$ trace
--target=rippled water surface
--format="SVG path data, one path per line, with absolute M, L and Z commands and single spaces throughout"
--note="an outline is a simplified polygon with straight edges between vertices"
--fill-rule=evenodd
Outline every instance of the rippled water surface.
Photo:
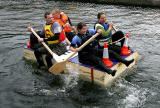
M 111 108 L 138 108 L 136 107 L 145 108 L 159 108 L 160 106 L 160 41 L 160 9 L 121 6 L 96 4 L 72 2 L 45 0 L 1 0 L 0 3 L 0 108 Z M 30 33 L 27 31 L 27 27 L 31 25 L 36 29 L 40 29 L 42 24 L 44 23 L 43 15 L 45 11 L 49 11 L 53 8 L 59 8 L 67 14 L 75 25 L 81 21 L 87 22 L 88 28 L 93 28 L 93 26 L 96 21 L 96 16 L 98 12 L 105 12 L 107 16 L 108 21 L 112 21 L 118 29 L 122 30 L 125 33 L 130 32 L 130 37 L 129 44 L 132 48 L 140 53 L 142 59 L 137 64 L 135 69 L 130 72 L 125 78 L 122 77 L 109 88 L 102 88 L 100 87 L 78 79 L 79 70 L 75 67 L 68 67 L 71 74 L 56 76 L 56 77 L 44 70 L 38 70 L 36 64 L 26 60 L 22 57 L 24 56 L 23 49 L 24 44 L 28 42 Z

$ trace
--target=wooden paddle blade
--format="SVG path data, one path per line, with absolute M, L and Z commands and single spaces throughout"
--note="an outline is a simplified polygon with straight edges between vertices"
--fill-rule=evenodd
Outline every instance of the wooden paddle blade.
M 63 54 L 59 56 L 53 55 L 53 58 L 58 62 L 62 62 L 67 61 L 68 57 L 70 59 L 69 57 L 72 57 L 73 54 L 74 56 L 76 52 L 68 51 Z
M 68 61 L 63 61 L 65 62 L 59 62 L 58 64 L 58 62 L 53 65 L 53 66 L 49 68 L 49 72 L 54 73 L 52 74 L 57 75 L 63 71 L 64 71 L 64 70 L 66 67 L 66 62 Z

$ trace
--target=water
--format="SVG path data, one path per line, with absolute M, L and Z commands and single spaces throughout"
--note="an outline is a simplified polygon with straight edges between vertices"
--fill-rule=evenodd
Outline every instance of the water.
M 11 0 L 5 1 L 0 0 L 0 5 L 0 74 L 0 108 L 71 108 L 134 108 L 152 108 L 160 108 L 160 70 L 160 51 L 159 49 L 160 45 L 159 40 L 160 42 L 160 9 L 144 8 L 139 7 L 107 5 L 97 4 L 58 1 L 46 0 Z M 141 56 L 141 60 L 137 64 L 136 68 L 129 73 L 125 78 L 122 77 L 109 88 L 102 88 L 100 87 L 78 79 L 78 70 L 74 67 L 68 67 L 71 74 L 56 76 L 56 77 L 44 70 L 39 70 L 34 63 L 24 60 L 23 48 L 24 44 L 28 42 L 30 32 L 27 31 L 27 27 L 31 25 L 36 29 L 40 29 L 42 24 L 44 23 L 43 15 L 45 11 L 50 11 L 53 7 L 59 8 L 66 13 L 71 19 L 73 24 L 77 24 L 78 22 L 83 21 L 87 23 L 88 28 L 93 28 L 93 26 L 96 21 L 97 12 L 105 12 L 107 16 L 107 20 L 113 22 L 117 28 L 127 33 L 130 33 L 129 45 L 135 50 L 139 52 Z

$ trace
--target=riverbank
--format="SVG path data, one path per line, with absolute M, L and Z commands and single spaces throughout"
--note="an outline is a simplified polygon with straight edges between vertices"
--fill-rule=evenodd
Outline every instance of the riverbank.
M 160 0 L 87 0 L 82 2 L 90 2 L 91 4 L 91 2 L 96 3 L 105 4 L 109 4 L 124 5 L 129 5 L 136 6 L 151 7 L 160 7 Z M 73 1 L 77 1 L 81 2 L 83 1 L 81 0 L 71 0 Z

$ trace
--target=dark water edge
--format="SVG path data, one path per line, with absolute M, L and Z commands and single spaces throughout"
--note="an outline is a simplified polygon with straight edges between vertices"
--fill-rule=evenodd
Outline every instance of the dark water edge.
M 153 8 L 160 8 L 160 0 L 67 0 L 70 1 L 78 2 L 87 3 L 94 3 L 99 4 L 114 5 L 120 5 L 127 6 L 131 6 L 135 7 L 136 6 L 137 7 L 150 8 L 148 7 Z M 49 0 L 47 1 L 51 1 L 53 0 Z M 61 0 L 64 1 L 66 0 Z

